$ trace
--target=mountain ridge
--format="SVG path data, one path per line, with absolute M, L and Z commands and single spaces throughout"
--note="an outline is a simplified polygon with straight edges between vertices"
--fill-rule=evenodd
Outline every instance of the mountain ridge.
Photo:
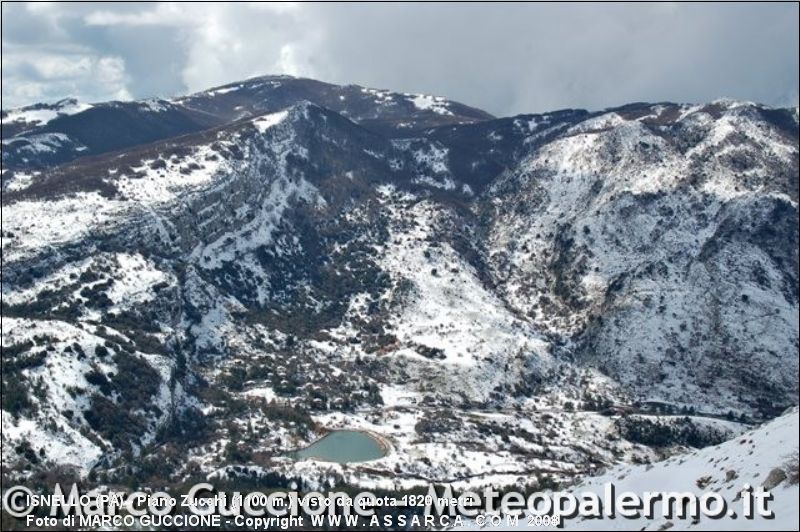
M 160 463 L 169 482 L 191 475 L 277 475 L 313 486 L 330 479 L 355 485 L 406 488 L 415 483 L 455 478 L 474 483 L 562 480 L 622 461 L 653 460 L 681 449 L 688 430 L 695 445 L 721 441 L 797 403 L 798 158 L 796 112 L 734 102 L 693 105 L 633 104 L 599 112 L 575 110 L 479 120 L 448 101 L 424 100 L 421 109 L 401 93 L 335 92 L 326 95 L 356 102 L 345 114 L 306 100 L 304 84 L 283 108 L 263 98 L 287 83 L 269 77 L 226 85 L 194 95 L 196 111 L 229 118 L 237 105 L 249 105 L 244 115 L 214 127 L 142 143 L 111 152 L 69 151 L 74 158 L 56 165 L 47 157 L 14 166 L 37 133 L 3 138 L 3 360 L 13 394 L 4 398 L 3 437 L 20 476 L 53 464 L 72 464 L 109 482 L 153 478 L 148 464 Z M 381 460 L 347 468 L 320 462 L 293 462 L 285 454 L 333 428 L 368 429 L 392 442 L 393 452 Z M 139 103 L 124 108 L 137 109 L 162 133 L 171 107 L 158 111 Z M 663 446 L 651 445 L 642 428 L 654 423 L 666 435 Z M 189 458 L 178 464 L 165 451 L 178 449 Z M 86 451 L 83 459 L 68 451 L 71 444 Z

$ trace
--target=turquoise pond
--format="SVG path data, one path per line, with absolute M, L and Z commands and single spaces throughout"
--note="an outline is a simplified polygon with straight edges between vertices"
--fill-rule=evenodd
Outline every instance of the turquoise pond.
M 382 458 L 387 452 L 376 439 L 364 432 L 348 430 L 332 431 L 307 447 L 293 453 L 292 457 L 299 460 L 311 458 L 324 461 L 341 463 L 356 462 L 363 462 Z

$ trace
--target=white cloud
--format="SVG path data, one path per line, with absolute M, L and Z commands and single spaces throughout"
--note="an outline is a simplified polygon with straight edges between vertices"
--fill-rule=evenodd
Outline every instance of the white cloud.
M 298 57 L 297 48 L 292 44 L 286 44 L 281 47 L 278 61 L 277 61 L 275 70 L 292 76 L 300 76 L 313 77 L 313 71 L 308 65 L 303 63 Z
M 307 33 L 311 28 L 301 29 L 305 11 L 303 4 L 286 2 L 278 3 L 218 4 L 214 3 L 196 4 L 161 3 L 143 10 L 120 13 L 109 8 L 87 12 L 82 19 L 87 25 L 95 27 L 115 27 L 169 26 L 175 29 L 176 40 L 185 52 L 187 59 L 181 73 L 183 83 L 191 92 L 238 79 L 273 72 L 314 77 L 315 73 L 303 51 L 309 42 Z
M 63 50 L 33 49 L 29 48 L 24 50 L 16 50 L 4 57 L 3 66 L 4 71 L 3 100 L 12 102 L 11 106 L 42 100 L 56 100 L 68 96 L 75 96 L 85 101 L 130 100 L 132 96 L 127 86 L 129 80 L 126 72 L 124 59 L 116 56 L 95 56 L 91 50 Z
M 185 12 L 184 17 L 192 21 L 181 29 L 180 40 L 187 52 L 187 61 L 181 75 L 188 90 L 194 91 L 240 79 L 270 73 L 279 73 L 312 77 L 318 75 L 310 61 L 308 52 L 314 50 L 319 44 L 318 36 L 323 33 L 319 27 L 307 26 L 307 10 L 301 6 L 289 5 L 224 5 L 212 4 L 200 11 Z
M 61 59 L 16 70 L 11 100 L 54 94 L 64 86 L 46 80 L 96 76 L 99 68 L 109 70 L 110 88 L 88 92 L 94 97 L 126 90 L 138 98 L 200 90 L 260 74 L 289 74 L 397 90 L 441 94 L 501 115 L 566 107 L 599 108 L 642 100 L 703 101 L 723 95 L 774 104 L 796 99 L 798 70 L 798 5 L 574 4 L 526 4 L 504 5 L 391 4 L 213 3 L 28 4 L 4 4 L 4 66 L 15 53 L 46 48 L 51 56 L 78 46 L 88 61 L 66 52 Z M 120 64 L 99 66 L 100 58 L 119 58 Z M 75 80 L 78 91 L 91 84 Z
M 135 12 L 119 12 L 107 10 L 93 11 L 88 13 L 84 18 L 85 23 L 90 26 L 112 26 L 116 25 L 145 26 L 149 25 L 180 26 L 186 23 L 181 17 L 185 14 L 185 10 L 178 5 L 168 2 L 156 4 L 154 8 Z M 200 9 L 196 7 L 193 9 Z
M 304 5 L 300 2 L 247 2 L 246 5 L 251 8 L 256 10 L 271 11 L 277 13 L 284 13 L 295 12 L 301 9 Z

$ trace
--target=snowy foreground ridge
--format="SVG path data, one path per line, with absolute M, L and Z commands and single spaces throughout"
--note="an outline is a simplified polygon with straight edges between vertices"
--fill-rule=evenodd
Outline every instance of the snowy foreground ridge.
M 10 482 L 80 479 L 91 486 L 167 486 L 177 491 L 204 478 L 263 487 L 380 489 L 399 494 L 444 482 L 459 490 L 490 486 L 531 490 L 561 489 L 582 481 L 593 490 L 607 477 L 633 488 L 702 483 L 725 492 L 768 474 L 797 452 L 796 413 L 778 417 L 798 403 L 798 111 L 724 99 L 705 104 L 639 103 L 599 111 L 569 110 L 501 118 L 445 98 L 278 76 L 264 76 L 169 100 L 80 104 L 71 100 L 3 112 L 2 234 L 3 460 Z M 385 456 L 361 463 L 294 459 L 295 452 L 337 429 L 362 431 L 379 441 Z M 798 493 L 785 481 L 776 487 L 776 505 Z
M 742 518 L 702 519 L 697 524 L 673 522 L 674 529 L 707 530 L 796 530 L 800 519 L 798 475 L 798 452 L 797 443 L 800 426 L 798 422 L 798 412 L 795 407 L 792 411 L 765 425 L 722 444 L 679 455 L 649 466 L 617 466 L 599 477 L 592 478 L 576 487 L 574 491 L 597 490 L 606 482 L 614 482 L 618 490 L 638 492 L 646 490 L 669 491 L 690 491 L 700 495 L 705 491 L 715 491 L 730 501 L 735 501 L 744 484 L 769 487 L 774 499 L 769 506 L 775 516 L 773 520 L 755 518 L 751 521 Z M 662 530 L 669 520 L 663 518 L 651 523 L 642 521 L 626 523 L 620 519 L 612 523 L 604 523 L 604 528 L 622 530 Z M 580 530 L 596 529 L 596 523 L 585 521 L 566 528 Z
M 797 437 L 800 430 L 797 407 L 790 412 L 754 430 L 744 433 L 725 443 L 683 454 L 649 465 L 622 465 L 611 468 L 602 475 L 588 478 L 566 491 L 576 494 L 593 492 L 602 498 L 606 483 L 613 483 L 617 494 L 628 492 L 640 494 L 650 491 L 693 493 L 699 496 L 710 491 L 720 494 L 738 514 L 736 519 L 727 515 L 713 519 L 701 516 L 698 520 L 657 517 L 651 520 L 641 518 L 587 519 L 575 518 L 564 523 L 563 530 L 758 530 L 796 530 L 800 519 L 798 473 Z M 742 518 L 740 492 L 745 485 L 767 487 L 773 496 L 768 507 L 775 515 L 769 519 L 757 517 L 751 520 Z M 491 530 L 491 527 L 478 527 L 473 523 L 459 529 L 466 530 Z M 527 520 L 521 516 L 519 530 L 536 529 L 522 525 Z

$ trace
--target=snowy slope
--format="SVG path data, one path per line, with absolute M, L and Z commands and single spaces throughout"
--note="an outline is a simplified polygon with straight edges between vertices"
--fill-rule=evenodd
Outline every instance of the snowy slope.
M 712 491 L 723 497 L 734 512 L 738 513 L 738 519 L 729 515 L 713 519 L 701 516 L 698 520 L 670 518 L 657 515 L 652 519 L 623 517 L 596 519 L 575 518 L 564 521 L 561 529 L 570 530 L 798 530 L 800 515 L 798 501 L 800 487 L 797 483 L 798 467 L 798 413 L 796 407 L 782 416 L 766 424 L 722 444 L 683 454 L 677 454 L 666 460 L 646 465 L 621 465 L 611 468 L 601 475 L 587 478 L 565 490 L 579 498 L 582 493 L 594 493 L 603 501 L 606 484 L 613 483 L 617 495 L 628 492 L 642 496 L 646 492 L 667 492 L 692 493 L 698 496 Z M 740 493 L 745 485 L 753 487 L 764 486 L 774 495 L 767 508 L 774 513 L 774 518 L 768 519 L 756 516 L 751 520 L 742 518 L 742 503 Z M 469 530 L 492 530 L 492 527 L 478 527 L 473 521 L 458 529 Z M 542 529 L 525 525 L 527 517 L 520 517 L 518 530 Z M 656 515 L 661 513 L 661 506 L 656 502 Z
M 577 353 L 586 363 L 593 364 L 651 400 L 688 404 L 699 394 L 707 396 L 711 407 L 723 413 L 729 406 L 758 403 L 758 389 L 785 390 L 792 397 L 796 392 L 798 334 L 797 269 L 786 264 L 797 264 L 797 176 L 798 160 L 797 141 L 767 119 L 753 103 L 720 102 L 707 106 L 647 106 L 633 119 L 624 111 L 611 111 L 583 121 L 530 155 L 517 168 L 498 179 L 487 194 L 492 217 L 488 246 L 499 287 L 509 304 L 544 329 L 569 333 L 578 343 Z M 751 382 L 745 398 L 736 383 Z M 669 112 L 677 117 L 669 123 L 662 117 Z
M 90 104 L 80 103 L 75 99 L 69 98 L 50 105 L 44 104 L 29 106 L 11 110 L 2 114 L 2 123 L 4 127 L 11 130 L 32 128 L 31 127 L 44 125 L 61 115 L 69 115 L 81 112 L 92 107 Z
M 793 467 L 794 483 L 786 479 L 770 489 L 775 499 L 768 505 L 775 515 L 774 521 L 757 517 L 751 520 L 741 518 L 741 506 L 731 502 L 731 507 L 740 514 L 739 518 L 701 519 L 696 523 L 672 520 L 671 530 L 798 530 L 800 516 L 798 504 L 800 493 L 797 482 L 798 438 L 800 431 L 797 408 L 779 418 L 723 444 L 672 457 L 667 460 L 647 466 L 618 466 L 597 477 L 590 478 L 573 488 L 574 492 L 590 491 L 601 494 L 605 483 L 614 482 L 618 492 L 671 491 L 700 494 L 712 490 L 730 501 L 734 501 L 745 484 L 764 487 L 775 468 L 789 476 Z M 669 519 L 661 518 L 651 521 L 618 519 L 612 521 L 603 520 L 603 528 L 611 530 L 663 530 L 668 524 Z M 566 524 L 566 530 L 592 530 L 597 528 L 599 521 L 585 520 Z M 701 489 L 697 483 L 707 487 Z

